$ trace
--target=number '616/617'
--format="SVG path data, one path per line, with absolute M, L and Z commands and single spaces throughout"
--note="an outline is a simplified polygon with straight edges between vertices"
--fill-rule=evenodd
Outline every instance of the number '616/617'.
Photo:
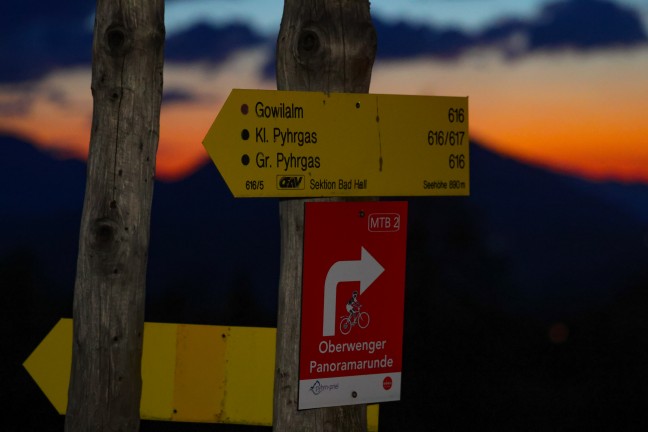
M 438 131 L 429 130 L 427 139 L 428 145 L 432 146 L 436 145 L 441 146 L 447 145 L 454 146 L 456 145 L 459 146 L 463 145 L 463 140 L 466 132 L 460 131 L 450 131 L 436 130 Z

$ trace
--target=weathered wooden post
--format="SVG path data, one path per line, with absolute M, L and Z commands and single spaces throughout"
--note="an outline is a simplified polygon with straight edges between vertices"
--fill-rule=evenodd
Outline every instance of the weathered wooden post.
M 376 35 L 371 19 L 368 0 L 285 0 L 283 15 L 277 46 L 277 85 L 279 90 L 368 93 L 372 69 L 376 50 Z M 274 398 L 274 430 L 278 432 L 299 431 L 366 431 L 366 407 L 361 405 L 301 411 L 297 411 L 300 319 L 304 214 L 304 199 L 283 200 L 280 205 L 281 241 L 281 263 L 278 314 L 277 349 Z
M 118 2 L 110 0 L 97 0 L 93 48 L 92 91 L 94 102 L 85 198 L 81 226 L 74 299 L 74 331 L 73 358 L 65 429 L 69 432 L 110 431 L 136 432 L 139 428 L 139 411 L 141 391 L 141 376 L 140 372 L 144 318 L 145 281 L 148 252 L 150 215 L 158 140 L 163 68 L 164 26 L 164 0 L 125 0 Z

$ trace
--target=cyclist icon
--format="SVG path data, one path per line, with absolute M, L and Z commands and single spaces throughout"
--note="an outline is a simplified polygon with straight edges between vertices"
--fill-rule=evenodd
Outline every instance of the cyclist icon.
M 370 317 L 368 313 L 364 311 L 361 312 L 360 309 L 362 306 L 357 299 L 358 295 L 358 291 L 354 290 L 351 297 L 346 305 L 346 309 L 349 314 L 341 317 L 340 328 L 341 333 L 345 335 L 349 333 L 352 327 L 356 325 L 363 329 L 369 325 Z

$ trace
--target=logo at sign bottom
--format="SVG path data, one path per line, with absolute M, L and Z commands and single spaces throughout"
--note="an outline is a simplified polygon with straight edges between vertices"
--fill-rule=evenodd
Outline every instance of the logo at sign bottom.
M 351 405 L 395 401 L 400 399 L 400 389 L 401 373 L 390 373 L 386 374 L 363 375 L 346 377 L 324 378 L 300 381 L 299 392 L 299 410 L 346 405 Z

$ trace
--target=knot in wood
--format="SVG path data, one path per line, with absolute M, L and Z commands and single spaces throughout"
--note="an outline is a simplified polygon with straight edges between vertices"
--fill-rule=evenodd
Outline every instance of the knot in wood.
M 311 55 L 319 49 L 320 45 L 320 39 L 318 35 L 315 31 L 311 30 L 303 30 L 299 36 L 298 45 L 298 50 L 301 55 Z
M 326 49 L 327 40 L 323 37 L 321 32 L 311 26 L 309 26 L 300 31 L 296 40 L 296 57 L 299 63 L 302 65 L 312 69 L 319 69 L 324 63 L 327 56 L 325 53 Z
M 107 28 L 104 37 L 108 53 L 114 57 L 118 57 L 126 55 L 131 50 L 132 44 L 130 34 L 125 27 L 120 24 L 113 24 Z
M 113 220 L 106 218 L 101 218 L 94 221 L 91 230 L 91 245 L 94 250 L 101 251 L 106 251 L 111 249 L 115 243 L 117 230 L 117 225 Z

